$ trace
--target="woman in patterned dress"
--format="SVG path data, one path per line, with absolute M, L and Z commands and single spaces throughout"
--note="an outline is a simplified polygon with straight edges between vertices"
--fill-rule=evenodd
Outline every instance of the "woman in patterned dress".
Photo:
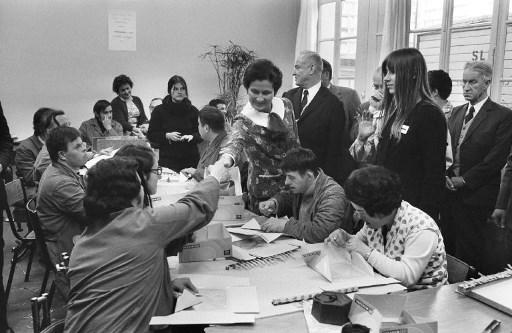
M 249 162 L 247 187 L 249 196 L 248 208 L 252 211 L 258 213 L 258 203 L 271 197 L 283 187 L 285 178 L 279 166 L 287 151 L 299 145 L 296 122 L 291 102 L 287 99 L 275 97 L 282 83 L 282 72 L 270 60 L 260 59 L 249 65 L 244 74 L 243 84 L 247 91 L 249 101 L 243 108 L 239 115 L 235 116 L 230 142 L 221 152 L 221 157 L 217 163 L 223 163 L 227 168 L 236 165 L 240 165 L 244 154 Z
M 344 187 L 347 198 L 351 203 L 355 211 L 366 223 L 356 235 L 351 235 L 340 229 L 333 231 L 326 241 L 336 245 L 345 247 L 349 250 L 361 254 L 370 265 L 383 275 L 397 279 L 405 286 L 412 290 L 436 287 L 447 283 L 448 276 L 446 254 L 442 235 L 435 221 L 427 214 L 402 199 L 402 186 L 399 176 L 395 173 L 381 166 L 371 166 L 354 171 L 347 180 Z

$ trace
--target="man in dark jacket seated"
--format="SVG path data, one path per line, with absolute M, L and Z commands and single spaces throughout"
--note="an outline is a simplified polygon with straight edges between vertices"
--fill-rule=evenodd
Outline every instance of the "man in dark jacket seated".
M 352 230 L 351 219 L 346 219 L 345 211 L 348 205 L 343 188 L 332 178 L 326 175 L 319 167 L 319 163 L 315 155 L 310 149 L 300 148 L 295 148 L 288 151 L 282 163 L 281 167 L 286 176 L 285 184 L 289 191 L 281 191 L 272 198 L 259 204 L 260 212 L 267 216 L 274 215 L 291 217 L 288 221 L 271 219 L 263 223 L 261 227 L 265 232 L 283 232 L 298 239 L 302 239 L 310 243 L 322 242 L 335 229 L 342 228 L 348 231 Z

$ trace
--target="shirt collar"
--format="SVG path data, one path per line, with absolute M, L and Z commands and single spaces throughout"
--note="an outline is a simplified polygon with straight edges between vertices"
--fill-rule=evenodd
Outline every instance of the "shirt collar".
M 305 89 L 302 91 L 307 90 L 308 92 L 308 101 L 307 106 L 312 101 L 318 92 L 321 86 L 321 81 L 318 81 L 316 84 L 311 87 L 307 89 Z M 302 97 L 301 98 L 302 100 Z
M 479 112 L 483 105 L 489 98 L 488 96 L 481 101 L 473 105 L 470 104 L 472 103 L 468 103 L 468 113 L 470 107 L 473 106 L 475 110 L 474 115 L 475 115 Z

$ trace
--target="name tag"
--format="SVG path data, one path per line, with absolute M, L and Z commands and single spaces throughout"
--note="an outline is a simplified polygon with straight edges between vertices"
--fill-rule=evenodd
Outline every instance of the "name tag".
M 402 125 L 401 129 L 401 133 L 403 134 L 407 134 L 408 130 L 409 130 L 409 126 L 407 125 Z

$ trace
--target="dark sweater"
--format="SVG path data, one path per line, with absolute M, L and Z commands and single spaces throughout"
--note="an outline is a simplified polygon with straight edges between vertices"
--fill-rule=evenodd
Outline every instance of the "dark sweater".
M 402 128 L 402 136 L 400 141 L 390 137 L 391 121 L 384 125 L 377 151 L 377 163 L 395 172 L 400 176 L 403 187 L 403 199 L 427 213 L 435 220 L 438 220 L 440 200 L 445 181 L 445 159 L 447 136 L 447 128 L 446 121 L 442 112 L 438 107 L 425 101 L 421 101 L 414 108 L 406 120 Z
M 175 171 L 179 171 L 184 168 L 196 166 L 199 160 L 199 155 L 197 145 L 201 140 L 198 130 L 198 110 L 188 101 L 177 103 L 172 102 L 170 98 L 166 98 L 163 103 L 155 108 L 152 114 L 147 135 L 150 142 L 159 146 L 160 150 L 159 155 L 159 165 L 165 167 L 169 168 Z M 179 132 L 183 135 L 192 135 L 195 137 L 189 142 L 184 141 L 180 142 L 170 141 L 166 139 L 166 133 L 175 132 Z

